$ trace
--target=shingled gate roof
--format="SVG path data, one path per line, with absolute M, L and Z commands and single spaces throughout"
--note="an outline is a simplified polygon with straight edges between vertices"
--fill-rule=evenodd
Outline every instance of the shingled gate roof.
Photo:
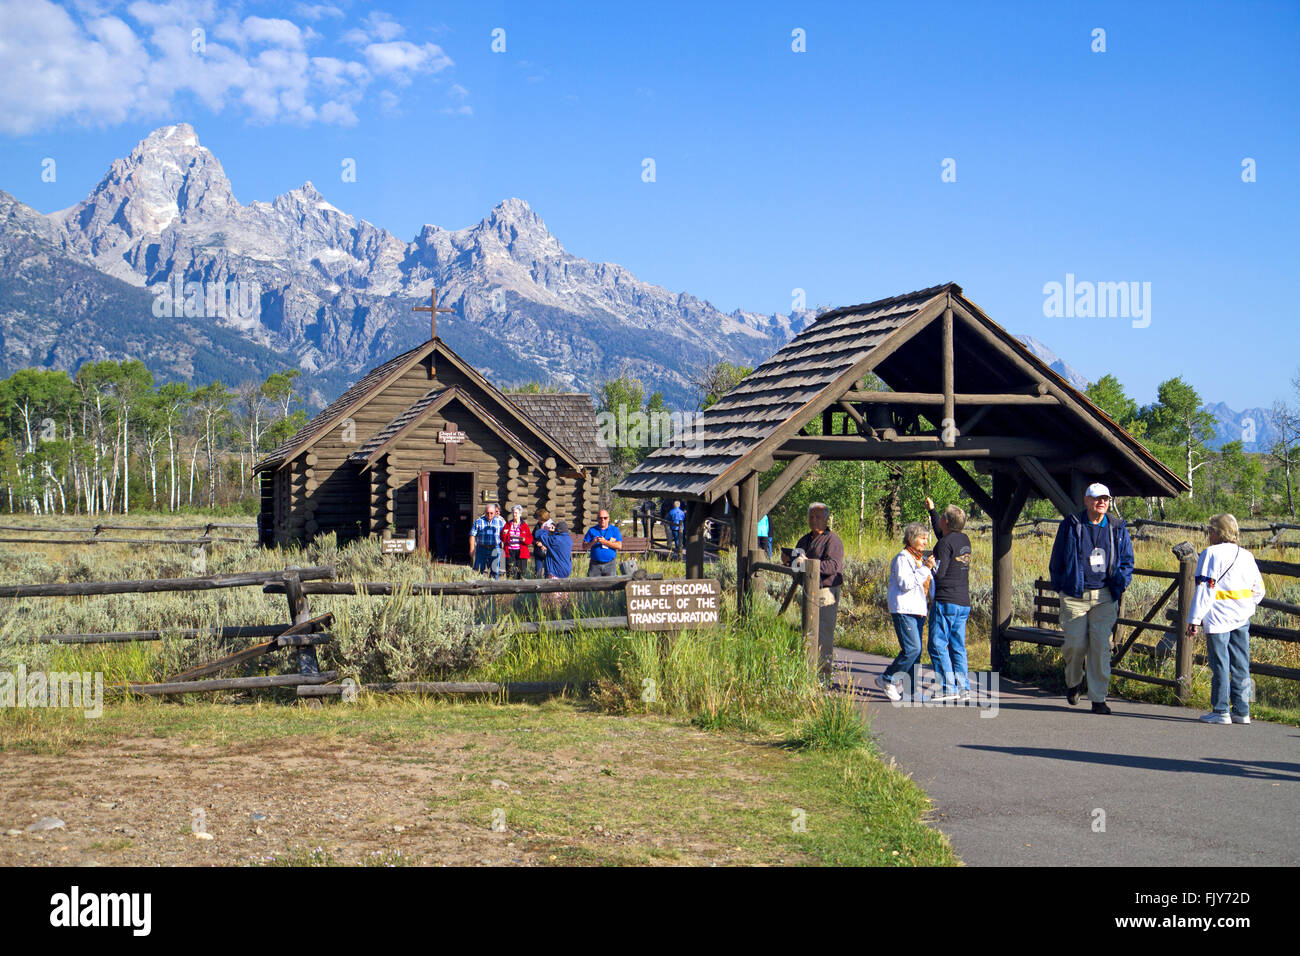
M 1121 450 L 1112 479 L 1120 486 L 1115 493 L 1171 496 L 1185 489 L 1184 483 L 1124 430 L 961 294 L 960 286 L 950 283 L 825 313 L 702 413 L 698 431 L 702 441 L 655 450 L 613 489 L 623 496 L 673 495 L 713 502 L 754 469 L 765 470 L 796 422 L 800 425 L 834 403 L 870 370 L 895 391 L 941 390 L 940 341 L 936 320 L 950 304 L 964 319 L 956 340 L 956 391 L 973 393 L 1012 390 L 1044 381 L 1060 401 L 1060 405 L 986 409 L 980 418 L 980 435 L 1029 435 L 1072 443 L 1080 454 L 1098 450 L 1104 440 L 1110 451 Z
M 506 397 L 549 433 L 565 444 L 584 465 L 606 465 L 611 459 L 608 449 L 600 442 L 594 408 L 590 395 L 575 393 L 508 393 Z

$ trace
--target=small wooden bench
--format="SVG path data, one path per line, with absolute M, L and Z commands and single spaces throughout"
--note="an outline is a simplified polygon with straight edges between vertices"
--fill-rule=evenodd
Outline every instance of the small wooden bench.
M 631 554 L 646 554 L 650 549 L 649 539 L 645 537 L 623 537 L 622 547 L 618 552 L 620 556 Z M 573 546 L 572 550 L 574 554 L 588 553 L 591 545 L 583 541 L 581 536 L 573 534 Z

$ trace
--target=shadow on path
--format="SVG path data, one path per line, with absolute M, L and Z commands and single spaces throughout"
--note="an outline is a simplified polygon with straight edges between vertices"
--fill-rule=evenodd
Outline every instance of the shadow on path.
M 1300 764 L 1243 761 L 1224 758 L 1206 758 L 1202 760 L 1190 760 L 1051 748 L 1013 747 L 961 744 L 959 749 L 992 752 L 1018 756 L 1070 761 L 1145 770 L 1152 770 L 1176 773 L 1194 773 L 1300 783 Z M 1254 767 L 1271 767 L 1279 773 L 1252 769 Z

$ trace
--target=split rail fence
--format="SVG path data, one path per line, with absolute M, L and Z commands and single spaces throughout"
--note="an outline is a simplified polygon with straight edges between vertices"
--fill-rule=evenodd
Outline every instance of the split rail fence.
M 643 571 L 628 576 L 585 578 L 402 583 L 386 582 L 338 583 L 333 565 L 202 577 L 40 584 L 0 585 L 0 598 L 81 597 L 100 595 L 202 591 L 257 586 L 269 594 L 284 594 L 291 621 L 281 624 L 43 635 L 33 638 L 38 643 L 69 644 L 104 644 L 162 640 L 166 637 L 234 639 L 239 638 L 265 638 L 269 639 L 153 683 L 125 683 L 105 688 L 112 694 L 164 695 L 290 687 L 315 707 L 322 696 L 346 696 L 350 690 L 385 693 L 462 694 L 544 694 L 561 692 L 574 686 L 568 682 L 435 682 L 337 683 L 338 671 L 320 671 L 316 647 L 332 642 L 333 613 L 312 615 L 308 595 L 385 596 L 399 591 L 416 596 L 486 596 L 558 593 L 614 592 L 623 589 L 629 581 L 661 579 Z M 565 632 L 581 629 L 627 629 L 630 623 L 625 615 L 528 621 L 514 625 L 515 633 Z M 297 651 L 297 673 L 246 677 L 211 677 L 224 670 L 289 647 Z
M 256 524 L 210 522 L 205 524 L 180 526 L 105 524 L 74 528 L 47 527 L 26 525 L 0 525 L 0 544 L 34 544 L 64 546 L 105 544 L 203 546 L 218 542 L 252 544 L 253 538 L 227 535 L 214 535 L 213 531 L 250 531 L 256 533 Z M 104 532 L 155 532 L 159 534 L 201 532 L 197 538 L 151 537 L 114 537 Z M 25 532 L 32 537 L 13 537 L 13 532 Z M 68 535 L 80 535 L 76 538 L 62 537 Z
M 1198 553 L 1189 543 L 1183 542 L 1171 549 L 1180 562 L 1177 572 L 1135 567 L 1133 575 L 1169 581 L 1168 585 L 1140 619 L 1126 614 L 1125 600 L 1121 600 L 1119 616 L 1112 638 L 1111 673 L 1116 676 L 1172 688 L 1180 702 L 1185 703 L 1190 696 L 1193 666 L 1207 664 L 1205 655 L 1194 653 L 1194 639 L 1186 636 L 1192 598 L 1196 589 L 1195 574 Z M 1035 584 L 1033 626 L 1011 626 L 1004 629 L 1003 639 L 1006 643 L 1019 642 L 1056 647 L 1063 646 L 1063 633 L 1059 628 L 1060 599 L 1047 580 L 1039 579 Z M 1158 661 L 1167 658 L 1171 651 L 1175 661 L 1175 677 L 1170 678 L 1119 668 L 1127 654 L 1136 653 Z M 1300 627 L 1282 627 L 1251 622 L 1250 636 L 1300 644 Z M 1261 574 L 1300 579 L 1300 563 L 1255 558 Z M 1251 660 L 1251 674 L 1300 681 L 1300 670 Z M 1290 615 L 1300 615 L 1300 605 L 1266 597 L 1259 606 Z M 1137 643 L 1137 638 L 1147 633 L 1160 636 L 1156 645 Z

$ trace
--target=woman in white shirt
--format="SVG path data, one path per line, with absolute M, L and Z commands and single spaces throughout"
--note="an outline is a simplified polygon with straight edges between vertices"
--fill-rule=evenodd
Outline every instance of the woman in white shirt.
M 1187 636 L 1193 638 L 1199 626 L 1204 627 L 1212 680 L 1211 695 L 1213 710 L 1200 718 L 1202 722 L 1220 724 L 1249 724 L 1250 677 L 1249 672 L 1249 621 L 1266 591 L 1253 555 L 1238 545 L 1239 527 L 1232 514 L 1217 514 L 1210 519 L 1208 534 L 1210 545 L 1200 554 L 1196 575 L 1196 588 L 1191 605 Z
M 929 543 L 929 528 L 922 523 L 909 523 L 904 530 L 903 549 L 892 561 L 888 586 L 888 604 L 901 651 L 883 673 L 875 678 L 876 685 L 893 701 L 902 700 L 905 692 L 915 701 L 925 701 L 917 681 L 917 667 L 922 651 L 922 634 L 928 614 L 928 601 L 932 591 L 932 572 L 935 566 L 934 555 L 923 555 Z

